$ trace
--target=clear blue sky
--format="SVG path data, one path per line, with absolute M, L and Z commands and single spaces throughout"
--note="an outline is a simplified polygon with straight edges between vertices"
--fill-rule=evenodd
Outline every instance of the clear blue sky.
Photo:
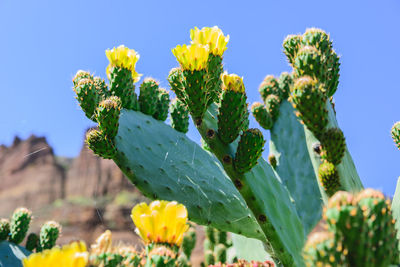
M 141 57 L 137 65 L 138 72 L 156 78 L 166 87 L 166 77 L 170 69 L 177 64 L 170 50 L 177 45 L 189 42 L 189 30 L 195 26 L 201 27 L 217 25 L 231 37 L 224 59 L 226 70 L 243 75 L 250 103 L 259 100 L 257 88 L 266 74 L 279 74 L 290 69 L 282 52 L 281 44 L 286 34 L 301 33 L 308 27 L 319 27 L 330 33 L 336 50 L 341 56 L 341 75 L 339 89 L 335 95 L 337 116 L 362 180 L 366 186 L 380 189 L 389 195 L 393 194 L 397 178 L 400 174 L 400 153 L 393 144 L 390 135 L 390 128 L 395 121 L 400 120 L 400 105 L 399 70 L 397 65 L 400 61 L 400 1 L 309 1 L 302 3 L 296 1 L 239 1 L 212 1 L 41 1 L 23 1 L 0 0 L 0 31 L 1 37 L 0 90 L 1 94 L 0 117 L 0 143 L 9 145 L 16 134 L 26 139 L 31 133 L 46 136 L 58 155 L 76 156 L 81 148 L 84 131 L 91 123 L 80 110 L 74 98 L 71 79 L 78 69 L 90 70 L 104 77 L 107 61 L 104 50 L 123 44 L 138 51 Z M 198 135 L 192 130 L 189 136 L 198 141 Z

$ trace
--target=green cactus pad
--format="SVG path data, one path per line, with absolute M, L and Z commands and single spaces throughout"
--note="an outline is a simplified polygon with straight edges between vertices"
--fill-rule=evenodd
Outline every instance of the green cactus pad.
M 56 242 L 58 238 L 61 233 L 61 227 L 58 223 L 53 221 L 49 221 L 44 224 L 41 228 L 40 233 L 40 237 L 39 244 L 40 242 L 40 247 L 42 250 L 46 249 L 50 249 L 55 246 Z
M 267 110 L 264 105 L 258 102 L 254 102 L 251 108 L 251 112 L 252 112 L 254 117 L 256 120 L 260 125 L 262 127 L 267 130 L 267 129 L 271 129 L 274 123 L 274 122 L 271 115 Z
M 74 91 L 76 94 L 76 98 L 78 101 L 80 106 L 84 112 L 87 118 L 91 119 L 91 120 L 95 121 L 95 110 L 101 100 L 102 97 L 97 90 L 95 85 L 93 79 L 83 78 L 85 79 L 80 79 L 76 86 L 74 86 Z
M 400 240 L 400 178 L 398 178 L 395 192 L 393 197 L 392 204 L 391 208 L 393 217 L 395 221 L 396 234 L 397 240 Z M 398 247 L 397 246 L 397 251 L 400 252 L 400 243 Z
M 153 199 L 175 200 L 185 205 L 188 210 L 190 220 L 203 225 L 209 224 L 219 229 L 231 232 L 238 232 L 247 236 L 264 240 L 262 232 L 254 217 L 241 196 L 221 167 L 209 153 L 200 148 L 197 144 L 190 140 L 183 134 L 176 131 L 169 126 L 139 112 L 122 110 L 119 122 L 119 132 L 115 139 L 115 146 L 117 150 L 117 154 L 114 160 L 129 179 L 147 196 Z
M 0 266 L 9 267 L 7 266 L 14 267 L 23 267 L 22 260 L 27 257 L 31 254 L 31 252 L 21 246 L 19 246 L 11 242 L 4 241 L 0 241 Z
M 279 115 L 279 109 L 280 99 L 278 96 L 274 95 L 269 95 L 265 100 L 265 105 L 268 112 L 271 116 L 274 121 L 276 120 Z
M 278 82 L 280 90 L 280 96 L 282 100 L 284 100 L 288 98 L 290 92 L 290 88 L 292 87 L 294 82 L 293 81 L 292 75 L 286 72 L 282 72 L 279 78 Z
M 148 115 L 153 115 L 156 111 L 158 99 L 159 88 L 159 84 L 152 78 L 146 78 L 140 86 L 140 92 L 139 99 L 140 111 Z
M 296 80 L 291 92 L 291 100 L 294 108 L 298 111 L 296 114 L 308 128 L 311 131 L 319 138 L 324 131 L 325 128 L 328 123 L 328 112 L 325 106 L 326 98 L 324 93 L 319 84 L 314 80 L 308 76 L 304 76 Z
M 393 126 L 391 130 L 391 135 L 397 147 L 400 149 L 400 121 L 398 122 L 396 122 Z
M 207 70 L 196 70 L 192 71 L 188 70 L 184 70 L 183 73 L 186 85 L 185 90 L 186 96 L 187 94 L 186 102 L 193 119 L 196 123 L 200 123 L 203 116 L 207 108 L 208 104 L 208 94 L 206 85 L 207 81 L 206 79 L 207 75 Z
M 319 179 L 327 194 L 329 196 L 333 195 L 336 192 L 341 188 L 341 185 L 338 173 L 336 168 L 335 165 L 329 162 L 324 162 L 319 166 L 318 175 Z
M 281 96 L 281 94 L 279 84 L 276 78 L 272 75 L 267 75 L 262 82 L 259 87 L 259 92 L 264 102 L 265 102 L 268 96 L 271 95 Z
M 294 61 L 293 68 L 294 66 L 294 72 L 297 77 L 305 76 L 309 76 L 319 78 L 322 74 L 323 68 L 321 56 L 319 51 L 315 47 L 311 46 L 303 46 L 298 52 Z
M 290 64 L 294 64 L 294 60 L 299 49 L 302 41 L 302 36 L 298 35 L 288 35 L 283 42 L 283 51 L 287 58 Z
M 93 76 L 88 72 L 87 71 L 79 70 L 75 75 L 73 79 L 73 83 L 74 87 L 78 84 L 80 80 L 84 79 L 88 79 L 93 80 Z
M 322 212 L 323 199 L 320 192 L 317 179 L 308 152 L 304 130 L 304 126 L 300 124 L 295 114 L 292 105 L 285 99 L 280 105 L 279 116 L 270 132 L 271 137 L 269 145 L 269 150 L 271 154 L 275 156 L 276 165 L 275 170 L 278 174 L 288 189 L 293 199 L 299 216 L 303 224 L 306 235 L 313 229 L 315 225 L 320 219 Z
M 339 83 L 339 79 L 340 75 L 339 76 L 340 66 L 339 57 L 333 50 L 330 55 L 326 60 L 325 75 L 324 83 L 326 87 L 326 91 L 327 97 L 332 97 L 336 91 Z
M 332 43 L 328 34 L 324 31 L 320 29 L 314 28 L 310 28 L 305 31 L 305 32 L 302 37 L 302 43 L 306 46 L 313 46 L 318 49 L 321 53 L 322 55 L 327 56 L 331 53 L 332 45 Z
M 29 224 L 30 224 L 32 218 L 31 211 L 25 208 L 19 208 L 14 211 L 14 212 L 11 219 L 10 226 L 10 230 L 9 241 L 14 243 L 18 245 L 24 239 L 29 228 Z
M 321 158 L 336 165 L 340 164 L 343 157 L 346 149 L 345 138 L 342 131 L 338 128 L 330 128 L 322 134 L 320 139 L 322 148 L 321 154 Z
M 111 140 L 102 132 L 95 129 L 92 129 L 87 133 L 86 138 L 86 143 L 91 150 L 97 155 L 101 157 L 107 159 L 111 159 L 115 157 L 116 151 L 114 146 Z
M 174 68 L 170 70 L 170 71 L 167 79 L 173 92 L 174 92 L 178 99 L 184 103 L 185 103 L 186 97 L 184 79 L 183 73 L 181 69 L 182 68 Z
M 39 244 L 39 236 L 35 233 L 30 233 L 27 238 L 26 245 L 26 249 L 33 252 L 34 250 L 38 248 Z
M 121 101 L 119 97 L 115 96 L 111 96 L 101 102 L 97 108 L 96 112 L 96 116 L 99 126 L 100 131 L 104 132 L 107 137 L 111 140 L 115 137 L 118 131 L 118 119 L 120 114 L 121 106 Z
M 153 118 L 158 119 L 156 120 L 165 121 L 166 120 L 168 116 L 168 112 L 169 108 L 170 100 L 168 91 L 163 88 L 160 88 L 158 92 L 157 100 L 156 109 L 155 113 L 153 114 Z
M 240 131 L 241 131 L 246 120 L 248 120 L 247 103 L 246 104 L 247 97 L 245 93 L 237 91 L 229 90 L 223 90 L 220 105 L 218 111 L 218 134 L 221 140 L 226 144 L 233 142 L 239 135 Z
M 240 140 L 238 144 L 234 162 L 235 170 L 240 173 L 244 173 L 250 171 L 256 164 L 261 155 L 265 141 L 261 132 L 257 129 L 248 129 L 240 136 Z
M 134 110 L 139 110 L 139 105 L 136 93 L 135 92 L 135 87 L 133 78 L 130 70 L 118 67 L 110 67 L 110 78 L 109 76 L 110 83 L 110 93 L 117 96 L 121 99 L 122 104 L 122 108 Z
M 173 99 L 170 105 L 171 123 L 172 128 L 180 132 L 185 133 L 188 131 L 189 123 L 189 112 L 187 106 L 177 98 Z
M 6 219 L 2 218 L 1 220 L 0 218 L 0 242 L 4 240 L 7 240 L 10 232 L 10 223 L 8 219 Z
M 97 91 L 98 91 L 99 95 L 103 96 L 103 98 L 105 98 L 109 97 L 110 93 L 108 89 L 108 87 L 105 81 L 105 80 L 100 77 L 94 77 L 93 81 Z
M 221 79 L 221 75 L 223 72 L 222 57 L 217 55 L 212 54 L 210 53 L 208 58 L 207 75 L 207 89 L 209 96 L 209 105 L 213 102 L 219 102 L 220 95 L 222 91 L 221 87 L 222 83 Z

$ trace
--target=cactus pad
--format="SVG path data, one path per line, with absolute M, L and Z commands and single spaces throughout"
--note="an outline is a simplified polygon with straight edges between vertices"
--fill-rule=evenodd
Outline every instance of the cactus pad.
M 318 175 L 319 179 L 329 197 L 339 190 L 341 186 L 339 176 L 336 168 L 335 165 L 329 162 L 324 162 L 319 166 Z
M 117 67 L 111 67 L 109 71 L 110 91 L 112 94 L 118 96 L 121 100 L 123 109 L 124 108 L 135 110 L 139 110 L 139 106 L 137 96 L 135 92 L 135 88 L 134 81 L 132 77 L 132 72 L 128 69 Z
M 259 87 L 259 92 L 264 102 L 265 102 L 268 96 L 271 95 L 281 96 L 281 94 L 279 84 L 275 77 L 271 75 L 267 75 L 262 82 Z
M 156 110 L 154 114 L 153 113 L 153 118 L 158 119 L 156 120 L 164 121 L 166 120 L 168 116 L 168 112 L 169 108 L 170 100 L 168 91 L 163 88 L 160 88 L 158 92 L 156 107 Z
M 391 135 L 397 147 L 400 149 L 400 121 L 398 122 L 396 122 L 393 126 L 391 130 Z
M 171 122 L 171 127 L 180 132 L 185 133 L 188 131 L 189 123 L 189 112 L 187 106 L 183 103 L 177 98 L 176 98 L 171 102 L 170 106 Z
M 29 228 L 29 224 L 30 224 L 32 218 L 31 211 L 25 208 L 19 208 L 14 211 L 14 212 L 11 219 L 10 226 L 10 232 L 9 241 L 14 243 L 17 244 L 21 243 L 23 239 L 24 239 Z
M 74 86 L 74 90 L 76 94 L 76 98 L 78 101 L 80 106 L 85 113 L 86 117 L 94 121 L 95 121 L 95 109 L 98 105 L 101 100 L 101 96 L 97 90 L 95 85 L 93 79 L 85 78 L 84 79 L 80 79 L 76 86 Z
M 320 139 L 322 148 L 321 154 L 321 158 L 336 165 L 340 164 L 345 152 L 346 148 L 345 139 L 342 131 L 338 128 L 330 128 L 322 134 Z
M 288 35 L 283 42 L 283 51 L 287 58 L 290 64 L 294 64 L 294 60 L 299 49 L 302 41 L 302 36 L 298 35 Z
M 267 110 L 264 105 L 258 102 L 254 102 L 251 108 L 251 111 L 256 120 L 260 125 L 262 127 L 265 129 L 271 129 L 274 123 L 274 122 L 271 115 Z
M 269 95 L 265 100 L 265 105 L 268 112 L 271 116 L 273 120 L 276 120 L 279 115 L 279 108 L 280 100 L 278 96 L 274 95 Z
M 10 232 L 10 223 L 8 219 L 2 219 L 4 218 L 0 219 L 0 242 L 4 240 L 7 240 Z
M 100 102 L 100 103 L 96 111 L 96 116 L 99 126 L 100 131 L 104 132 L 107 137 L 112 140 L 116 135 L 118 131 L 118 119 L 120 114 L 121 106 L 121 100 L 117 96 L 112 96 Z

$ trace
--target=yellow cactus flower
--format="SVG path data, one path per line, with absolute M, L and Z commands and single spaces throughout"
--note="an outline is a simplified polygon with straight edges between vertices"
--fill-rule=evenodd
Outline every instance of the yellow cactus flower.
M 172 49 L 172 52 L 177 59 L 183 69 L 192 71 L 197 70 L 201 70 L 206 68 L 209 54 L 208 46 L 198 44 L 194 44 L 189 46 L 185 45 L 181 46 L 179 45 Z
M 192 44 L 208 45 L 211 53 L 214 55 L 222 56 L 222 55 L 227 48 L 227 44 L 229 41 L 229 35 L 225 36 L 224 35 L 221 29 L 216 26 L 212 27 L 204 27 L 200 30 L 196 27 L 190 30 L 190 36 L 192 40 Z
M 123 45 L 120 45 L 119 47 L 111 49 L 112 50 L 106 50 L 106 55 L 109 61 L 109 65 L 107 67 L 106 72 L 108 77 L 110 78 L 110 71 L 111 67 L 118 67 L 130 70 L 132 74 L 132 79 L 136 82 L 140 80 L 140 76 L 142 76 L 143 75 L 137 73 L 135 69 L 137 61 L 138 61 L 140 57 L 138 53 L 134 50 L 128 48 Z
M 61 248 L 57 247 L 38 253 L 34 253 L 29 256 L 23 260 L 23 267 L 52 267 L 56 266 L 61 267 L 82 267 L 86 266 L 88 259 L 88 255 L 85 244 L 81 241 L 79 242 L 74 242 Z
M 151 243 L 168 243 L 172 245 L 180 246 L 182 242 L 184 233 L 188 230 L 189 226 L 187 223 L 187 211 L 184 205 L 180 204 L 175 201 L 170 202 L 168 201 L 157 201 L 159 200 L 151 202 L 149 206 L 145 203 L 141 203 L 135 206 L 132 211 L 131 217 L 136 226 L 136 232 L 139 234 L 146 244 Z
M 223 90 L 229 90 L 242 93 L 246 90 L 245 89 L 243 82 L 243 77 L 241 77 L 235 74 L 227 74 L 225 71 L 222 75 L 221 73 L 221 79 L 223 83 Z

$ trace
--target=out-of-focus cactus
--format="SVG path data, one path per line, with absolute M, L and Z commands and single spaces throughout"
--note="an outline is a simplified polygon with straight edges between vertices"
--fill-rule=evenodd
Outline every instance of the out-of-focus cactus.
M 6 219 L 2 218 L 1 220 L 0 218 L 0 241 L 7 240 L 10 232 L 10 223 L 8 219 Z
M 396 237 L 395 222 L 392 215 L 390 200 L 385 198 L 381 192 L 371 189 L 366 189 L 355 195 L 344 191 L 338 192 L 330 198 L 327 206 L 324 211 L 324 218 L 328 225 L 328 232 L 315 234 L 309 240 L 305 248 L 305 258 L 308 266 L 351 266 L 389 266 L 393 264 L 399 264 L 399 253 L 397 249 L 399 242 Z
M 244 260 L 240 260 L 237 262 L 232 264 L 218 263 L 217 264 L 208 266 L 209 267 L 273 267 L 276 265 L 272 262 L 267 260 L 268 261 L 260 262 L 254 261 L 248 262 Z
M 232 246 L 232 243 L 228 240 L 228 236 L 227 232 L 221 231 L 212 227 L 208 226 L 204 228 L 205 230 L 205 239 L 203 244 L 204 250 L 204 266 L 212 265 L 216 263 L 227 263 L 227 252 L 228 248 Z
M 37 249 L 37 251 L 40 251 L 45 249 L 49 249 L 55 246 L 56 241 L 61 233 L 61 225 L 54 221 L 48 221 L 41 227 L 40 234 L 39 238 L 40 250 Z
M 398 122 L 396 122 L 393 126 L 391 130 L 391 134 L 394 141 L 397 147 L 400 149 L 400 121 Z

